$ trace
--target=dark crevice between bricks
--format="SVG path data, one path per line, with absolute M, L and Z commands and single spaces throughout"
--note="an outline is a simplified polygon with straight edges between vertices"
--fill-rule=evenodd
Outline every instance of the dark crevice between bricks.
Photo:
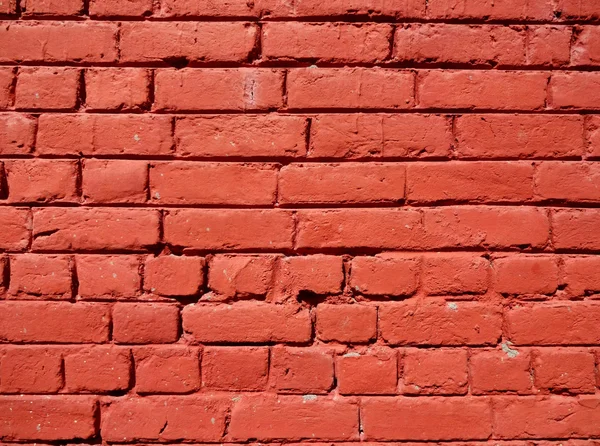
M 75 303 L 79 294 L 79 280 L 77 268 L 77 264 L 74 258 L 70 256 L 69 260 L 71 272 L 71 301 Z

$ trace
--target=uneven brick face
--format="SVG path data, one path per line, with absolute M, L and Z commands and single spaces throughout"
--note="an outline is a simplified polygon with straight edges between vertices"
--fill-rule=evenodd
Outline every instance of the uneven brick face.
M 600 0 L 0 0 L 0 446 L 114 445 L 141 446 L 149 444 L 334 446 L 438 443 L 447 446 L 599 446 L 600 430 L 600 167 Z

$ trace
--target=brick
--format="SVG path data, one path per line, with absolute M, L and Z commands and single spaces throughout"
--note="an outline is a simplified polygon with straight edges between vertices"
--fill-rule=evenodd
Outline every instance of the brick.
M 173 153 L 173 140 L 171 132 L 171 118 L 167 116 L 139 115 L 79 115 L 45 114 L 40 117 L 37 141 L 37 149 L 40 154 L 49 155 L 134 155 L 138 156 L 149 155 L 167 155 Z
M 25 251 L 28 247 L 30 238 L 31 222 L 29 211 L 27 209 L 19 208 L 4 207 L 0 209 L 0 236 L 0 249 L 15 251 Z
M 154 397 L 150 396 L 141 398 L 119 398 L 114 400 L 103 410 L 101 430 L 103 437 L 108 441 L 130 442 L 141 441 L 177 441 L 186 440 L 204 442 L 218 442 L 225 431 L 226 415 L 229 403 L 227 399 L 211 396 L 164 396 Z
M 386 342 L 392 345 L 416 345 L 439 346 L 472 345 L 485 345 L 496 344 L 500 337 L 501 333 L 502 316 L 499 308 L 493 305 L 476 302 L 464 302 L 408 301 L 381 305 L 379 309 L 379 327 L 381 335 Z M 421 327 L 429 327 L 426 331 Z
M 66 387 L 69 392 L 82 393 L 104 393 L 128 390 L 132 381 L 131 371 L 132 363 L 130 349 L 112 346 L 95 346 L 65 355 L 64 360 L 64 368 Z
M 248 3 L 243 0 L 236 0 L 218 3 L 213 3 L 203 2 L 199 3 L 193 0 L 161 0 L 159 3 L 159 10 L 155 13 L 160 17 L 257 17 L 260 12 L 260 8 L 254 3 Z
M 413 256 L 393 255 L 383 255 L 376 257 L 370 257 L 362 256 L 356 257 L 352 260 L 351 269 L 351 273 L 349 283 L 351 288 L 357 293 L 367 295 L 378 295 L 401 296 L 411 295 L 416 291 L 418 284 L 420 272 L 420 262 L 418 258 Z
M 463 395 L 467 393 L 468 385 L 467 358 L 467 351 L 463 349 L 448 349 L 430 350 L 410 349 L 405 352 L 403 360 L 403 393 L 425 395 L 429 394 L 452 395 Z
M 590 293 L 600 292 L 600 277 L 597 272 L 600 271 L 600 258 L 595 256 L 569 257 L 564 258 L 564 281 L 567 285 L 566 291 L 569 295 L 580 296 Z
M 130 22 L 121 24 L 120 51 L 121 60 L 127 62 L 148 62 L 177 60 L 211 62 L 243 62 L 248 61 L 255 46 L 257 35 L 257 28 L 254 24 L 239 22 Z
M 420 73 L 417 82 L 418 95 L 420 108 L 479 109 L 516 110 L 536 110 L 544 108 L 545 104 L 548 74 L 541 72 L 485 71 L 467 71 L 433 70 Z
M 68 16 L 81 15 L 83 11 L 84 7 L 82 0 L 68 0 L 64 1 L 52 0 L 24 0 L 21 4 L 21 13 L 25 16 Z
M 88 159 L 83 161 L 82 190 L 82 196 L 86 203 L 143 203 L 147 200 L 148 163 L 141 161 L 119 160 L 108 160 Z
M 27 347 L 11 346 L 5 350 L 1 357 L 0 376 L 0 392 L 5 393 L 37 393 L 41 394 L 48 393 L 55 393 L 63 386 L 62 370 L 62 359 L 60 351 L 43 347 Z
M 397 372 L 398 368 L 397 363 L 397 355 L 395 351 L 391 349 L 380 348 L 370 351 L 365 354 L 358 354 L 348 353 L 336 359 L 336 375 L 339 386 L 339 391 L 342 395 L 363 394 L 395 394 L 398 381 Z
M 472 351 L 470 358 L 471 392 L 475 395 L 482 395 L 490 393 L 508 392 L 520 394 L 526 394 L 531 393 L 532 382 L 530 368 L 530 355 L 527 350 L 511 348 L 509 343 L 503 344 L 503 350 L 484 350 Z
M 556 9 L 560 12 L 561 16 L 568 20 L 569 19 L 595 19 L 600 18 L 600 9 L 594 2 L 583 2 L 580 0 L 558 0 Z
M 464 398 L 374 398 L 364 399 L 361 406 L 361 421 L 363 425 L 365 439 L 369 441 L 380 440 L 485 440 L 492 434 L 492 413 L 488 399 L 466 397 Z
M 108 308 L 103 304 L 55 302 L 0 302 L 0 339 L 7 342 L 33 343 L 99 343 L 108 341 L 110 317 Z
M 23 67 L 19 69 L 16 87 L 16 94 L 15 107 L 18 109 L 30 109 L 37 110 L 42 109 L 65 110 L 72 110 L 76 108 L 78 104 L 80 73 L 79 69 L 67 68 L 37 67 Z
M 596 389 L 595 370 L 595 357 L 589 350 L 557 349 L 544 349 L 536 352 L 533 360 L 534 383 L 537 388 L 555 392 L 560 391 L 567 391 L 571 393 L 594 393 Z
M 203 350 L 202 361 L 202 382 L 203 386 L 211 389 L 233 391 L 251 391 L 264 390 L 267 384 L 269 363 L 269 349 L 264 347 L 208 347 Z
M 175 136 L 177 140 L 177 153 L 182 156 L 213 157 L 295 157 L 304 155 L 306 151 L 306 132 L 307 122 L 305 118 L 296 116 L 274 115 L 216 115 L 214 116 L 188 117 L 177 118 L 175 128 Z
M 141 304 L 117 303 L 113 308 L 113 339 L 118 343 L 136 344 L 159 343 L 167 343 L 176 342 L 179 338 L 179 310 L 176 305 L 164 304 Z
M 539 164 L 536 173 L 536 192 L 540 198 L 545 199 L 563 200 L 577 202 L 597 201 L 600 200 L 600 166 L 592 163 L 566 162 L 548 162 Z M 582 177 L 586 181 L 581 181 Z
M 157 211 L 145 209 L 124 209 L 114 208 L 110 209 L 88 208 L 46 208 L 34 210 L 34 240 L 32 246 L 34 250 L 102 250 L 106 249 L 127 250 L 138 250 L 157 243 L 159 236 L 158 232 L 159 216 Z
M 403 201 L 405 186 L 405 165 L 397 163 L 382 164 L 372 163 L 316 164 L 294 164 L 283 167 L 280 172 L 278 195 L 280 204 L 344 204 L 367 203 L 397 203 Z
M 406 194 L 409 201 L 429 203 L 442 202 L 470 201 L 475 202 L 521 202 L 531 200 L 533 196 L 533 184 L 534 166 L 529 162 L 518 163 L 512 162 L 489 162 L 468 162 L 412 163 L 407 166 L 406 176 L 407 176 Z
M 31 22 L 23 21 L 0 27 L 0 39 L 4 44 L 0 50 L 0 62 L 17 62 L 21 61 L 34 62 L 69 62 L 104 63 L 115 62 L 118 56 L 116 43 L 117 23 L 68 22 Z
M 353 304 L 355 305 L 341 305 L 319 304 L 316 309 L 316 323 L 315 327 L 317 336 L 321 341 L 335 341 L 343 343 L 363 343 L 368 342 L 376 337 L 377 329 L 377 308 L 373 306 Z
M 71 260 L 66 256 L 56 256 L 28 254 L 10 256 L 10 281 L 9 294 L 13 296 L 22 298 L 35 297 L 46 299 L 71 299 L 72 285 Z
M 232 305 L 208 305 L 198 304 L 185 306 L 182 312 L 183 324 L 183 329 L 190 338 L 202 343 L 220 343 L 224 342 L 239 344 L 277 342 L 299 343 L 308 341 L 311 337 L 311 324 L 309 312 L 294 305 L 278 305 L 256 302 L 240 302 Z
M 153 4 L 152 0 L 129 0 L 125 1 L 115 0 L 90 0 L 89 5 L 89 12 L 90 16 L 99 17 L 132 17 L 147 16 L 151 14 L 153 10 Z
M 430 19 L 453 19 L 457 18 L 464 19 L 517 20 L 551 20 L 553 17 L 553 2 L 550 0 L 529 0 L 524 2 L 517 0 L 508 0 L 498 3 L 491 0 L 432 0 L 428 5 L 428 15 Z
M 278 171 L 276 165 L 270 164 L 203 163 L 170 161 L 162 163 L 152 163 L 150 170 L 150 196 L 153 202 L 164 204 L 205 204 L 228 205 L 271 205 L 275 203 L 276 197 Z M 190 188 L 190 184 L 202 184 L 202 187 Z
M 439 295 L 450 294 L 454 295 L 467 294 L 478 294 L 485 293 L 488 288 L 488 275 L 490 268 L 490 264 L 488 260 L 482 256 L 467 253 L 463 254 L 459 253 L 434 253 L 423 257 L 421 282 L 422 288 L 427 294 L 434 295 Z
M 10 14 L 12 15 L 16 14 L 16 0 L 8 0 L 10 1 L 5 1 L 0 4 L 0 13 L 3 14 Z
M 170 211 L 165 215 L 164 226 L 165 240 L 176 245 L 197 249 L 222 249 L 226 250 L 239 249 L 283 249 L 292 247 L 292 238 L 293 224 L 292 215 L 289 211 L 273 210 L 221 210 L 187 209 Z
M 229 434 L 233 440 L 242 441 L 254 438 L 260 441 L 266 441 L 274 439 L 299 440 L 316 438 L 326 440 L 358 440 L 358 406 L 343 400 L 335 400 L 322 397 L 280 396 L 242 396 L 240 400 L 233 406 Z
M 414 87 L 414 76 L 413 72 L 387 69 L 348 68 L 342 69 L 334 68 L 326 69 L 301 68 L 290 70 L 287 77 L 288 105 L 289 109 L 309 109 L 350 108 L 367 109 L 380 108 L 403 109 L 412 107 L 414 103 L 413 91 Z
M 449 156 L 451 145 L 451 134 L 448 120 L 444 116 L 432 115 L 408 114 L 387 115 L 383 114 L 336 114 L 334 115 L 319 115 L 312 120 L 309 157 L 357 158 L 374 157 L 383 157 L 424 158 Z
M 317 394 L 328 393 L 334 385 L 334 366 L 332 352 L 321 347 L 309 348 L 300 348 L 280 346 L 276 346 L 271 349 L 270 366 L 270 379 L 278 393 Z
M 555 258 L 550 256 L 540 256 L 514 255 L 516 256 L 501 257 L 493 260 L 493 269 L 495 272 L 495 283 L 494 287 L 496 291 L 505 294 L 550 294 L 555 293 L 558 287 L 559 273 L 558 265 Z
M 37 440 L 46 441 L 69 440 L 83 440 L 92 438 L 97 434 L 96 422 L 97 402 L 93 397 L 73 396 L 1 396 L 0 401 L 0 419 L 4 420 L 0 427 L 0 436 L 5 441 L 20 441 Z
M 279 18 L 288 17 L 317 17 L 332 16 L 337 17 L 346 16 L 371 18 L 380 16 L 394 18 L 416 18 L 423 17 L 425 12 L 425 3 L 421 0 L 394 0 L 390 1 L 372 0 L 336 0 L 325 3 L 314 0 L 303 0 L 297 4 L 293 4 L 271 0 L 264 0 L 256 2 L 266 16 Z
M 78 279 L 79 284 L 78 289 L 79 296 L 83 298 L 107 298 L 132 297 L 136 296 L 140 293 L 141 283 L 141 278 L 139 273 L 140 265 L 140 259 L 136 256 L 121 255 L 117 256 L 93 255 L 80 255 L 76 257 L 76 263 Z
M 600 306 L 590 302 L 575 302 L 557 303 L 538 303 L 520 306 L 509 309 L 505 316 L 506 321 L 507 337 L 516 345 L 571 345 L 594 344 L 600 334 L 600 329 L 596 323 L 600 313 Z M 551 331 L 547 327 L 552 327 Z
M 540 65 L 561 66 L 568 65 L 570 61 L 572 31 L 569 27 L 559 26 L 533 26 L 529 28 L 527 55 L 527 63 L 531 65 Z
M 557 249 L 591 250 L 596 249 L 600 246 L 600 237 L 595 229 L 600 222 L 600 212 L 595 209 L 563 209 L 555 211 L 552 217 L 554 247 Z
M 386 59 L 390 52 L 390 41 L 392 33 L 392 26 L 385 24 L 362 24 L 322 23 L 318 24 L 297 22 L 269 22 L 262 29 L 262 55 L 268 59 L 290 59 L 309 60 L 318 62 L 373 63 Z
M 142 109 L 149 105 L 150 72 L 148 70 L 135 68 L 95 68 L 85 70 L 86 99 L 85 100 L 86 108 L 92 110 L 110 110 L 125 111 Z
M 572 63 L 575 65 L 586 65 L 595 66 L 600 63 L 600 29 L 596 26 L 582 26 L 574 31 L 575 40 L 571 49 Z
M 156 110 L 163 111 L 227 110 L 235 111 L 258 110 L 266 110 L 280 107 L 283 103 L 283 71 L 267 69 L 241 68 L 239 69 L 201 69 L 161 70 L 157 72 L 155 79 L 155 99 L 154 106 Z
M 551 80 L 549 86 L 549 105 L 555 109 L 593 109 L 597 108 L 598 100 L 600 100 L 600 96 L 597 92 L 600 85 L 600 74 L 593 72 L 558 72 L 552 74 Z
M 499 65 L 523 65 L 525 61 L 525 33 L 515 28 L 505 26 L 475 25 L 427 24 L 406 24 L 396 29 L 394 41 L 393 58 L 401 62 L 420 63 L 450 63 L 494 66 Z M 456 45 L 448 45 L 448 42 L 461 42 Z
M 588 119 L 586 129 L 587 155 L 596 159 L 600 156 L 600 117 L 591 115 Z
M 25 159 L 21 160 L 7 160 L 4 164 L 9 190 L 9 203 L 29 203 L 78 202 L 78 196 L 76 183 L 78 174 L 78 167 L 76 161 L 38 159 Z
M 263 255 L 259 256 L 236 255 L 232 256 L 224 255 L 216 255 L 210 259 L 208 273 L 208 287 L 214 292 L 220 295 L 231 297 L 265 296 L 271 288 L 273 279 L 276 257 Z
M 538 438 L 545 437 L 555 438 L 584 437 L 597 435 L 600 428 L 600 416 L 597 409 L 598 405 L 597 397 L 592 396 L 579 399 L 562 396 L 547 396 L 545 397 L 530 397 L 522 398 L 510 397 L 499 399 L 494 402 L 494 434 L 500 439 Z
M 428 246 L 432 248 L 453 247 L 475 247 L 479 246 L 498 247 L 542 247 L 547 244 L 549 235 L 549 221 L 544 209 L 522 207 L 518 208 L 500 207 L 465 207 L 451 207 L 428 210 L 424 212 L 424 222 L 425 240 L 421 242 L 421 247 Z
M 134 350 L 134 354 L 136 366 L 136 392 L 141 394 L 180 393 L 188 393 L 196 391 L 200 388 L 200 361 L 198 348 L 183 346 L 168 346 L 164 347 L 144 347 Z
M 330 294 L 337 294 L 342 292 L 342 285 L 344 278 L 343 261 L 342 257 L 325 255 L 312 255 L 310 256 L 301 256 L 287 257 L 278 259 L 273 286 L 276 293 L 280 295 L 296 297 L 302 292 L 308 292 L 321 295 Z
M 180 256 L 174 256 L 147 257 L 144 269 L 144 289 L 155 294 L 167 296 L 191 296 L 197 294 L 204 282 L 204 258 L 200 257 Z
M 0 69 L 0 109 L 7 108 L 11 107 L 13 105 L 15 98 L 14 86 L 15 80 L 16 69 L 12 68 L 4 67 Z
M 24 114 L 6 113 L 8 114 L 0 114 L 0 154 L 5 155 L 24 155 L 32 152 L 34 145 L 35 137 L 36 119 L 32 116 Z
M 583 151 L 583 122 L 580 116 L 518 115 L 500 115 L 496 114 L 476 115 L 469 114 L 456 117 L 457 152 L 459 157 L 464 158 L 563 158 L 577 156 L 581 156 Z

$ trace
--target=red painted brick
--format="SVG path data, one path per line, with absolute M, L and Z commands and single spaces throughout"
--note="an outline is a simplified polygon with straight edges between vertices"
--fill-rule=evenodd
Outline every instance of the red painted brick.
M 8 200 L 12 203 L 27 203 L 74 202 L 78 201 L 77 185 L 76 187 L 78 167 L 76 161 L 39 159 L 26 159 L 21 160 L 7 160 L 4 164 L 9 190 Z
M 280 295 L 296 297 L 301 292 L 306 291 L 320 295 L 341 293 L 344 277 L 342 257 L 323 255 L 313 255 L 311 256 L 302 256 L 279 258 L 278 262 L 273 285 L 275 292 Z
M 23 208 L 2 207 L 0 210 L 0 249 L 16 251 L 22 251 L 26 250 L 29 244 L 31 227 L 31 219 L 29 211 Z
M 502 315 L 499 307 L 488 304 L 476 302 L 463 302 L 407 301 L 408 302 L 388 303 L 379 307 L 379 329 L 384 340 L 393 345 L 429 345 L 444 346 L 467 345 L 485 345 L 496 344 L 501 334 Z M 428 327 L 427 331 L 422 329 Z
M 35 133 L 36 119 L 30 115 L 9 113 L 0 115 L 0 154 L 7 155 L 22 155 L 31 153 L 33 149 L 35 138 Z
M 412 72 L 387 69 L 366 69 L 362 68 L 328 69 L 300 68 L 290 70 L 287 77 L 288 99 L 288 106 L 292 109 L 312 109 L 345 108 L 369 109 L 378 108 L 405 109 L 413 106 L 414 75 Z
M 571 46 L 572 32 L 571 28 L 563 26 L 533 26 L 529 28 L 527 62 L 532 65 L 542 65 L 561 66 L 569 64 L 571 55 Z
M 540 72 L 492 71 L 450 71 L 434 70 L 420 73 L 417 82 L 419 108 L 478 109 L 521 110 L 537 110 L 543 108 L 545 104 L 548 74 Z
M 105 69 L 89 69 L 85 71 L 86 98 L 85 103 L 87 109 L 95 110 L 115 110 L 119 111 L 132 110 L 137 110 L 144 107 L 149 104 L 150 73 L 148 70 L 135 68 L 109 68 Z
M 103 304 L 55 302 L 0 302 L 0 339 L 11 342 L 28 343 L 100 343 L 108 341 L 110 317 L 109 308 Z
M 115 256 L 93 255 L 80 255 L 76 257 L 76 264 L 78 280 L 78 291 L 80 297 L 95 299 L 99 298 L 128 297 L 133 297 L 139 295 L 141 284 L 141 280 L 139 272 L 140 266 L 140 259 L 136 256 L 129 256 L 125 255 Z
M 280 204 L 337 204 L 374 203 L 397 203 L 403 200 L 405 188 L 405 165 L 397 163 L 382 164 L 376 163 L 312 164 L 294 164 L 283 167 L 280 172 L 278 195 Z
M 155 78 L 155 98 L 154 107 L 158 110 L 170 111 L 225 110 L 241 111 L 252 110 L 265 110 L 281 106 L 283 102 L 283 72 L 278 70 L 241 68 L 242 69 L 201 69 L 159 70 Z
M 240 391 L 251 391 L 264 390 L 267 384 L 269 363 L 269 349 L 264 347 L 208 347 L 203 350 L 202 361 L 202 385 L 207 388 L 219 390 Z
M 229 404 L 228 399 L 211 396 L 192 396 L 188 397 L 174 396 L 160 397 L 124 398 L 114 399 L 108 406 L 103 409 L 101 430 L 104 438 L 108 441 L 114 442 L 157 441 L 178 441 L 185 440 L 201 442 L 214 442 L 219 441 L 225 429 L 226 415 Z
M 534 381 L 535 388 L 552 391 L 568 391 L 571 393 L 594 393 L 596 389 L 595 368 L 595 358 L 591 351 L 587 350 L 561 349 L 543 349 L 535 353 L 533 365 Z
M 34 238 L 33 245 L 33 250 L 100 250 L 104 249 L 131 250 L 138 250 L 158 242 L 158 222 L 159 216 L 157 211 L 146 209 L 124 209 L 114 208 L 110 209 L 88 208 L 45 208 L 34 210 L 33 215 Z
M 566 257 L 564 260 L 564 280 L 567 285 L 566 291 L 571 295 L 577 296 L 581 296 L 587 293 L 600 292 L 600 275 L 597 274 L 600 269 L 600 258 L 595 256 L 586 256 L 584 257 Z
M 0 6 L 0 13 L 3 14 L 9 14 L 13 15 L 16 14 L 17 8 L 16 4 L 16 0 L 10 0 L 8 1 L 4 1 Z
M 17 298 L 67 299 L 71 298 L 72 288 L 72 283 L 71 260 L 66 256 L 56 256 L 28 254 L 10 256 L 10 281 L 9 294 Z
M 90 0 L 89 5 L 89 13 L 91 16 L 104 17 L 132 17 L 147 16 L 151 14 L 153 10 L 153 4 L 152 0 L 129 0 L 125 1 L 115 0 Z
M 55 393 L 63 386 L 62 367 L 62 358 L 59 350 L 42 347 L 27 347 L 11 346 L 6 349 L 0 358 L 0 392 L 5 393 L 34 393 L 38 394 Z
M 572 47 L 571 52 L 574 65 L 590 65 L 595 66 L 600 63 L 600 32 L 597 26 L 584 26 L 576 30 L 575 35 L 575 41 Z
M 557 5 L 557 9 L 565 19 L 595 19 L 600 18 L 600 9 L 597 4 L 590 2 L 586 2 L 579 0 L 558 0 Z
M 517 255 L 498 258 L 493 260 L 493 269 L 495 272 L 495 283 L 494 287 L 497 292 L 508 294 L 552 294 L 557 290 L 559 277 L 559 272 L 558 265 L 555 258 L 548 256 L 530 256 Z
M 414 256 L 394 255 L 383 255 L 376 257 L 366 257 L 362 256 L 356 257 L 352 260 L 349 285 L 356 294 L 372 295 L 404 296 L 413 294 L 417 289 L 420 271 L 420 263 L 418 258 Z
M 92 348 L 87 348 L 80 351 L 65 355 L 64 362 L 64 368 L 66 387 L 69 392 L 80 393 L 103 393 L 127 390 L 131 384 L 131 354 L 129 349 L 111 346 L 97 346 Z
M 291 212 L 279 210 L 220 210 L 187 209 L 170 211 L 165 215 L 164 224 L 164 236 L 166 241 L 175 245 L 196 249 L 222 249 L 226 250 L 237 249 L 283 249 L 292 247 L 293 220 Z
M 562 209 L 555 212 L 552 218 L 554 247 L 558 249 L 572 249 L 576 250 L 597 249 L 600 245 L 600 234 L 595 230 L 600 222 L 600 211 L 593 209 Z
M 179 310 L 177 306 L 168 304 L 149 304 L 117 303 L 113 308 L 112 319 L 113 317 L 113 339 L 119 343 L 136 344 L 159 343 L 165 343 L 176 342 L 179 338 Z
M 418 394 L 463 395 L 467 393 L 468 385 L 467 358 L 467 351 L 463 349 L 447 349 L 431 350 L 409 349 L 404 353 L 403 362 L 403 393 L 410 394 Z
M 335 341 L 345 343 L 363 343 L 368 342 L 376 337 L 377 329 L 377 308 L 373 306 L 361 305 L 341 305 L 319 304 L 316 309 L 316 333 L 318 338 L 324 341 Z
M 0 68 L 0 109 L 12 107 L 14 100 L 14 90 L 13 92 L 16 69 L 5 67 Z
M 117 160 L 104 160 L 90 159 L 84 161 L 82 182 L 83 198 L 87 203 L 137 203 L 146 202 L 147 196 L 148 163 L 141 161 Z
M 78 106 L 79 84 L 81 75 L 79 69 L 69 68 L 35 67 L 23 67 L 19 69 L 16 87 L 16 92 L 15 107 L 18 109 L 36 109 L 73 110 Z
M 476 294 L 485 293 L 488 288 L 488 275 L 490 268 L 490 262 L 484 257 L 472 254 L 450 253 L 434 253 L 423 258 L 422 265 L 422 273 L 421 280 L 423 289 L 427 294 L 434 295 L 455 294 L 453 295 L 468 294 Z
M 260 441 L 266 441 L 274 439 L 296 440 L 317 438 L 329 440 L 358 440 L 358 406 L 343 400 L 336 400 L 315 396 L 242 396 L 240 400 L 233 406 L 229 431 L 231 438 L 238 441 L 243 441 L 254 438 Z
M 600 200 L 600 166 L 593 163 L 565 162 L 547 162 L 539 165 L 536 171 L 536 193 L 543 199 L 550 199 L 563 200 L 577 202 L 585 202 L 589 201 L 596 202 Z M 580 181 L 583 177 L 586 181 Z
M 332 16 L 336 17 L 345 16 L 372 17 L 382 16 L 396 18 L 416 18 L 423 17 L 425 12 L 425 3 L 421 0 L 393 0 L 389 1 L 373 0 L 335 0 L 324 3 L 314 0 L 303 0 L 295 4 L 286 3 L 275 0 L 260 0 L 256 2 L 264 14 L 270 17 L 315 17 Z
M 21 4 L 21 13 L 25 16 L 69 16 L 82 14 L 84 7 L 83 0 L 68 0 L 64 1 L 52 0 L 24 0 Z
M 365 439 L 369 441 L 378 440 L 471 440 L 485 440 L 492 434 L 492 413 L 488 399 L 466 397 L 464 398 L 373 398 L 363 400 L 361 407 L 361 421 L 364 431 Z
M 392 26 L 385 24 L 362 24 L 322 23 L 317 24 L 297 22 L 271 22 L 262 27 L 262 54 L 268 59 L 303 59 L 320 62 L 374 63 L 386 59 L 390 52 L 390 40 L 392 32 Z
M 162 256 L 158 257 L 150 257 L 146 259 L 144 270 L 144 289 L 155 294 L 167 296 L 189 296 L 197 294 L 204 282 L 204 267 L 205 263 L 203 257 L 179 256 Z
M 270 164 L 202 163 L 173 161 L 161 163 L 152 163 L 150 170 L 150 196 L 153 202 L 163 204 L 204 204 L 227 205 L 271 205 L 275 203 L 277 186 L 277 165 Z M 202 187 L 191 188 L 189 184 L 202 184 Z
M 506 312 L 506 319 L 507 337 L 516 345 L 570 345 L 593 344 L 600 335 L 600 329 L 597 323 L 597 319 L 600 315 L 600 306 L 590 302 L 568 302 L 562 303 L 557 302 L 553 303 L 537 303 L 514 307 Z M 552 326 L 552 330 L 547 329 Z
M 220 295 L 231 297 L 263 296 L 267 294 L 272 286 L 276 257 L 265 255 L 258 256 L 236 255 L 232 256 L 224 255 L 216 255 L 209 261 L 208 278 L 208 287 L 214 292 Z
M 486 350 L 472 351 L 470 358 L 471 390 L 474 395 L 481 395 L 492 393 L 508 392 L 512 393 L 525 394 L 531 393 L 532 383 L 530 365 L 530 356 L 528 350 L 512 348 L 510 343 L 504 343 L 501 350 Z
M 403 114 L 394 115 L 372 114 L 336 114 L 334 115 L 319 115 L 312 120 L 309 157 L 357 158 L 376 157 L 428 158 L 433 157 L 446 157 L 450 155 L 451 137 L 449 122 L 445 117 L 437 115 Z
M 0 401 L 0 419 L 4 420 L 0 427 L 0 436 L 5 441 L 25 441 L 36 440 L 47 441 L 92 439 L 97 433 L 96 420 L 97 402 L 93 397 L 73 396 L 1 396 Z
M 498 3 L 491 0 L 430 0 L 427 11 L 430 19 L 453 19 L 457 18 L 466 19 L 516 20 L 551 20 L 553 17 L 553 2 L 550 0 L 530 0 L 526 1 L 514 0 L 506 0 Z
M 557 72 L 552 75 L 549 87 L 550 106 L 555 109 L 595 109 L 600 99 L 600 94 L 597 93 L 600 85 L 600 75 L 593 72 Z
M 306 149 L 306 119 L 301 117 L 278 115 L 213 115 L 215 116 L 185 117 L 176 119 L 175 134 L 177 141 L 177 153 L 183 156 L 214 157 L 292 157 L 305 155 Z
M 588 145 L 587 154 L 592 157 L 596 159 L 600 156 L 600 117 L 596 116 L 590 116 L 588 119 L 586 129 L 586 137 Z
M 185 306 L 182 312 L 183 324 L 183 329 L 190 338 L 203 343 L 234 343 L 238 344 L 278 342 L 285 342 L 296 343 L 307 342 L 311 337 L 311 324 L 309 312 L 294 305 L 277 305 L 258 302 L 241 302 L 231 305 L 211 305 L 199 304 Z
M 323 348 L 299 348 L 280 346 L 276 346 L 271 349 L 270 364 L 270 379 L 278 393 L 319 394 L 330 392 L 334 382 L 334 366 L 332 352 Z
M 459 157 L 464 158 L 561 158 L 579 156 L 583 153 L 583 122 L 581 117 L 564 115 L 557 116 L 549 115 L 500 115 L 496 114 L 476 115 L 469 114 L 458 117 L 455 122 L 457 138 L 457 152 Z
M 199 349 L 194 347 L 178 346 L 167 346 L 165 347 L 140 347 L 134 351 L 136 370 L 136 392 L 141 394 L 180 393 L 190 393 L 200 389 L 200 366 Z
M 391 349 L 379 348 L 363 354 L 348 353 L 336 359 L 336 375 L 339 387 L 339 392 L 344 395 L 361 394 L 395 394 L 398 382 L 397 370 L 398 370 L 396 351 Z

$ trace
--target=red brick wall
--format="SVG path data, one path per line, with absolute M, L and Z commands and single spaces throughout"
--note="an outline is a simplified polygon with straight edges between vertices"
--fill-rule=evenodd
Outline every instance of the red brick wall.
M 593 0 L 0 0 L 0 443 L 69 444 L 370 442 L 448 441 L 452 444 L 587 445 L 600 434 L 600 127 L 600 1 Z

